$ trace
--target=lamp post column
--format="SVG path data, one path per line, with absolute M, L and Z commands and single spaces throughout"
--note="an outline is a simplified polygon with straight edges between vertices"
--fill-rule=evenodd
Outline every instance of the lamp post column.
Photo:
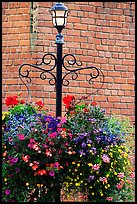
M 57 52 L 57 63 L 56 78 L 56 117 L 61 116 L 62 108 L 62 44 L 64 43 L 63 36 L 61 33 L 58 33 L 56 36 Z
M 57 67 L 56 74 L 56 118 L 62 115 L 62 44 L 64 43 L 63 36 L 61 33 L 58 33 L 56 36 L 57 52 L 57 65 L 56 69 Z M 58 179 L 58 183 L 54 184 L 56 185 L 55 187 L 56 193 L 55 198 L 55 202 L 60 202 L 60 196 L 61 186 L 58 178 L 57 181 Z

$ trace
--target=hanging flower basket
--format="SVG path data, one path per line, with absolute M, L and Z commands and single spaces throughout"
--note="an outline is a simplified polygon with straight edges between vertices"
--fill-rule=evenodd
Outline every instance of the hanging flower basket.
M 80 104 L 75 105 L 75 100 L 74 96 L 66 96 L 63 100 L 68 110 L 65 116 L 56 118 L 49 114 L 48 111 L 42 111 L 44 104 L 41 102 L 26 104 L 16 96 L 6 98 L 6 104 L 9 108 L 7 112 L 3 112 L 2 117 L 3 124 L 2 143 L 3 158 L 2 161 L 2 202 L 55 202 L 56 194 L 58 188 L 62 189 L 61 193 L 65 194 L 66 198 L 72 195 L 79 195 L 83 201 L 102 202 L 112 202 L 121 200 L 124 202 L 132 200 L 133 188 L 131 179 L 135 176 L 130 161 L 128 157 L 131 152 L 130 147 L 127 147 L 126 136 L 131 134 L 131 129 L 127 122 L 112 115 L 107 115 L 104 110 L 99 107 L 95 101 L 88 105 L 84 100 Z

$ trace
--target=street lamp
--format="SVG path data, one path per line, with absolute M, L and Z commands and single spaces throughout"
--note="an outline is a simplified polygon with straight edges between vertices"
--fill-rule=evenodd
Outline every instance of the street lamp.
M 57 29 L 58 33 L 56 36 L 57 52 L 57 56 L 51 53 L 45 53 L 43 57 L 41 63 L 31 64 L 27 63 L 23 64 L 19 67 L 19 76 L 21 80 L 26 87 L 28 91 L 28 98 L 30 90 L 24 81 L 23 82 L 22 77 L 26 79 L 27 83 L 31 83 L 30 71 L 27 67 L 31 67 L 36 69 L 40 71 L 40 79 L 45 80 L 47 79 L 47 74 L 49 74 L 52 78 L 53 79 L 49 79 L 49 84 L 53 86 L 53 85 L 56 86 L 56 117 L 61 116 L 62 108 L 62 85 L 67 86 L 69 85 L 69 81 L 67 78 L 68 75 L 71 75 L 72 80 L 76 80 L 78 77 L 78 72 L 82 70 L 90 70 L 92 71 L 87 73 L 91 77 L 87 80 L 90 84 L 95 82 L 94 80 L 100 76 L 102 76 L 102 85 L 95 91 L 89 94 L 84 97 L 85 99 L 96 92 L 98 92 L 102 87 L 104 83 L 104 76 L 102 71 L 94 66 L 80 67 L 82 66 L 82 62 L 78 63 L 74 55 L 72 54 L 67 54 L 62 57 L 62 44 L 64 44 L 64 41 L 63 36 L 61 33 L 64 27 L 66 26 L 68 13 L 68 8 L 65 6 L 64 6 L 61 2 L 57 3 L 52 7 L 50 11 L 52 15 L 52 21 L 55 28 Z M 57 194 L 55 198 L 55 202 L 60 202 L 60 191 L 61 187 L 59 182 L 56 185 L 56 192 Z M 73 66 L 71 65 L 76 65 L 79 67 L 75 69 L 70 69 L 65 65 L 65 61 L 68 56 L 72 60 L 67 60 L 67 64 Z M 54 64 L 53 65 L 52 64 L 50 69 L 45 69 L 40 65 L 50 65 L 52 60 L 54 60 Z M 67 74 L 66 72 L 63 77 L 62 75 L 62 67 L 66 70 Z M 56 76 L 51 72 L 56 68 Z M 47 57 L 50 57 L 50 60 L 48 62 L 44 59 Z M 81 99 L 76 103 L 78 104 L 83 99 Z M 24 71 L 24 67 L 26 67 L 26 68 Z
M 68 8 L 65 6 L 60 2 L 58 3 L 57 3 L 52 7 L 50 11 L 52 16 L 52 21 L 55 28 L 57 29 L 60 34 L 62 30 L 65 26 L 66 26 L 68 13 Z
M 52 15 L 52 20 L 54 27 L 58 30 L 58 34 L 56 35 L 57 53 L 57 64 L 56 81 L 56 117 L 61 116 L 62 98 L 62 44 L 64 44 L 64 39 L 62 34 L 61 33 L 61 32 L 66 25 L 67 22 L 68 8 L 65 6 L 60 2 L 58 3 L 57 3 L 52 7 L 50 11 Z

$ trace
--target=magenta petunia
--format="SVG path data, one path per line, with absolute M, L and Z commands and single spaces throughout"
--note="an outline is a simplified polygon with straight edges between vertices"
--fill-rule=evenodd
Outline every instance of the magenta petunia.
M 18 134 L 18 136 L 20 140 L 24 140 L 25 138 L 26 137 L 22 134 Z
M 53 170 L 52 169 L 49 173 L 50 176 L 54 176 L 55 174 Z
M 10 193 L 10 189 L 6 189 L 5 192 L 6 195 L 9 195 Z

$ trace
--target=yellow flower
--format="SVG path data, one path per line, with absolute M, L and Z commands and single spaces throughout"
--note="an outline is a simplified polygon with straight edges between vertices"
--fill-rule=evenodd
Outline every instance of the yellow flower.
M 4 178 L 5 183 L 7 180 L 7 178 Z
M 80 183 L 75 183 L 75 186 L 80 186 Z
M 89 167 L 93 165 L 92 163 L 88 163 L 88 165 Z
M 108 179 L 109 175 L 109 174 L 107 174 L 106 176 Z
M 124 153 L 124 157 L 127 157 L 129 155 L 126 153 Z
M 37 184 L 37 187 L 40 187 L 40 184 Z
M 125 170 L 125 167 L 123 167 L 123 170 Z
M 114 172 L 114 175 L 117 175 L 117 172 Z
M 87 144 L 88 147 L 91 147 L 91 144 Z
M 41 188 L 43 185 L 44 184 L 41 184 Z
M 80 157 L 82 157 L 82 154 L 80 154 Z
M 69 187 L 68 183 L 66 183 L 66 187 Z
M 130 165 L 130 161 L 128 160 L 127 159 L 127 164 Z
M 122 153 L 122 150 L 120 149 L 117 150 L 121 153 Z
M 109 187 L 105 186 L 106 189 L 109 189 L 107 188 Z
M 109 187 L 110 187 L 110 184 L 106 185 Z
M 6 119 L 5 118 L 5 115 L 2 115 L 2 120 Z
M 7 114 L 8 115 L 9 114 L 8 110 L 7 112 L 2 111 L 2 120 L 4 120 Z
M 71 183 L 70 181 L 70 185 L 73 185 L 72 181 Z
M 94 195 L 94 192 L 92 192 L 92 195 Z
M 72 164 L 75 164 L 75 162 L 72 162 Z
M 105 194 L 101 193 L 101 197 L 102 196 Z
M 92 189 L 92 186 L 88 187 L 91 189 Z
M 82 173 L 79 174 L 82 175 Z
M 112 152 L 109 153 L 110 157 L 114 156 L 113 155 Z
M 124 159 L 124 163 L 126 166 L 127 163 Z
M 80 165 L 80 163 L 78 163 L 77 166 L 78 168 Z
M 29 186 L 29 183 L 27 181 L 26 186 Z

